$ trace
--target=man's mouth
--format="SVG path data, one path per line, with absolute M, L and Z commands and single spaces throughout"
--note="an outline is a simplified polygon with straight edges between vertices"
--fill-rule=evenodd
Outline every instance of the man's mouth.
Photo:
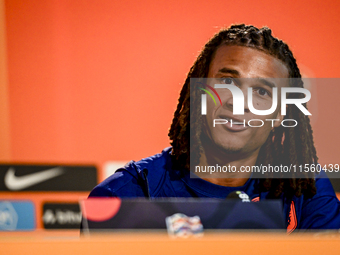
M 245 130 L 248 128 L 248 124 L 245 119 L 241 120 L 242 119 L 236 119 L 224 116 L 219 116 L 219 118 L 227 121 L 227 123 L 221 124 L 224 127 L 231 131 L 237 132 Z

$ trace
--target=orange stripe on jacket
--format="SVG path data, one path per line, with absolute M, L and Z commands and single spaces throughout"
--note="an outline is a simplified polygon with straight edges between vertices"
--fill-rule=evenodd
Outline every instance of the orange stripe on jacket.
M 295 230 L 297 226 L 297 220 L 295 206 L 294 201 L 292 201 L 290 209 L 289 218 L 290 216 L 290 223 L 287 228 L 287 233 L 289 234 Z

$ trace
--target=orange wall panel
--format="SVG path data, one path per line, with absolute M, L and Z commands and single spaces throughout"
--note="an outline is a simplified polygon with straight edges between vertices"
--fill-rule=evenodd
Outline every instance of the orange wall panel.
M 167 134 L 177 102 L 178 95 L 187 73 L 204 43 L 221 27 L 240 22 L 262 26 L 266 25 L 273 29 L 274 35 L 288 42 L 305 74 L 317 77 L 339 77 L 340 72 L 339 27 L 340 2 L 330 1 L 292 1 L 278 2 L 266 0 L 258 1 L 193 1 L 160 1 L 150 0 L 139 2 L 130 0 L 124 1 L 101 0 L 97 1 L 67 0 L 38 1 L 8 0 L 5 4 L 9 87 L 11 159 L 15 161 L 38 162 L 93 163 L 100 165 L 109 160 L 121 160 L 138 159 L 158 152 L 169 144 Z M 316 143 L 321 163 L 338 163 L 340 137 L 337 130 L 340 123 L 330 111 L 335 112 L 340 108 L 335 102 L 340 91 L 339 85 L 330 91 L 318 90 L 318 118 L 314 125 Z M 325 125 L 330 118 L 334 118 L 331 125 Z
M 9 110 L 8 87 L 7 59 L 6 25 L 5 20 L 5 5 L 4 0 L 0 0 L 0 128 L 0 139 L 1 143 L 0 150 L 0 160 L 10 160 L 10 129 Z

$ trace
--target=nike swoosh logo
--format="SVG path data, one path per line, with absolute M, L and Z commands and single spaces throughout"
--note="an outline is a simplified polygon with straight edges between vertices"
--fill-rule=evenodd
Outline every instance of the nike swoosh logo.
M 64 173 L 64 171 L 62 167 L 57 167 L 46 170 L 39 172 L 22 176 L 16 176 L 15 174 L 15 170 L 12 166 L 11 168 L 9 168 L 5 176 L 4 181 L 4 182 L 8 189 L 15 191 L 24 189 L 34 185 L 40 183 L 58 176 Z

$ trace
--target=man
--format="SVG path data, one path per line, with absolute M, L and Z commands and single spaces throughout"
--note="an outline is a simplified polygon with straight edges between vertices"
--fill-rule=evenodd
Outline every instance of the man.
M 318 164 L 309 118 L 299 109 L 293 105 L 287 105 L 285 115 L 281 114 L 280 107 L 265 116 L 254 115 L 250 109 L 248 103 L 244 103 L 244 114 L 241 118 L 232 114 L 236 104 L 229 90 L 224 89 L 214 90 L 211 80 L 216 80 L 221 84 L 237 86 L 244 94 L 251 88 L 253 104 L 257 110 L 265 110 L 271 107 L 275 87 L 279 90 L 284 87 L 303 87 L 300 72 L 292 53 L 285 43 L 273 37 L 269 28 L 258 29 L 252 26 L 234 25 L 228 29 L 220 31 L 207 43 L 190 70 L 181 92 L 178 104 L 169 133 L 172 147 L 166 149 L 160 154 L 135 162 L 131 162 L 94 188 L 89 197 L 146 197 L 150 198 L 165 197 L 207 197 L 225 199 L 230 193 L 238 190 L 247 193 L 252 201 L 274 198 L 282 199 L 288 230 L 321 228 L 336 229 L 340 228 L 340 204 L 328 179 L 322 173 L 316 178 L 310 173 L 295 172 L 288 178 L 284 178 L 283 173 L 276 175 L 269 173 L 263 178 L 257 178 L 250 172 L 241 172 L 242 167 L 265 165 L 280 166 L 314 164 Z M 230 166 L 237 171 L 225 173 L 215 172 L 207 174 L 202 171 L 191 173 L 195 166 L 217 165 Z M 211 96 L 206 99 L 206 111 L 203 115 L 200 100 L 203 92 L 219 94 L 220 104 L 216 104 Z M 294 119 L 299 124 L 288 129 L 280 124 L 285 119 Z M 262 127 L 251 127 L 249 122 L 252 118 L 263 122 Z M 207 82 L 196 82 L 190 78 L 207 78 Z M 225 121 L 223 125 L 215 125 L 216 119 Z M 301 97 L 294 92 L 291 97 Z

